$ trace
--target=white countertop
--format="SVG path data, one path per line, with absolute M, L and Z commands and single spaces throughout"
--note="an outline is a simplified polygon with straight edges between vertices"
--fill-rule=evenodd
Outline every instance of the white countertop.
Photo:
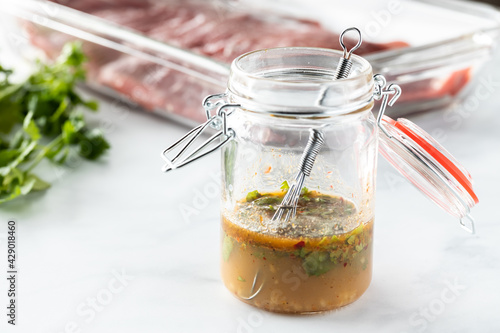
M 498 210 L 500 199 L 500 68 L 492 63 L 482 73 L 483 81 L 492 78 L 491 91 L 475 108 L 471 100 L 463 113 L 434 112 L 412 116 L 412 120 L 429 132 L 438 136 L 451 153 L 468 168 L 475 180 L 475 189 L 482 202 L 472 211 L 477 223 L 477 235 L 470 235 L 461 229 L 457 220 L 442 211 L 399 177 L 381 157 L 378 175 L 374 276 L 370 288 L 358 301 L 340 310 L 322 315 L 294 316 L 266 313 L 236 300 L 224 287 L 219 277 L 219 197 L 212 194 L 196 203 L 197 194 L 218 185 L 212 175 L 221 168 L 217 154 L 171 174 L 160 173 L 160 150 L 186 132 L 186 128 L 153 116 L 127 110 L 114 103 L 102 103 L 100 112 L 90 119 L 105 128 L 112 147 L 108 155 L 98 163 L 83 162 L 75 169 L 46 166 L 45 177 L 54 181 L 50 191 L 0 206 L 0 306 L 0 332 L 58 333 L 67 332 L 245 332 L 500 332 L 499 310 L 500 306 L 500 214 Z M 17 220 L 19 236 L 18 324 L 15 328 L 6 326 L 6 245 L 5 232 L 8 219 Z M 197 207 L 196 213 L 186 219 L 179 207 Z

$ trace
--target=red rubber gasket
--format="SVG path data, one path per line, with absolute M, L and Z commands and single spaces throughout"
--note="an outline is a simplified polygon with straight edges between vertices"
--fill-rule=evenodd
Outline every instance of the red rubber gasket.
M 465 189 L 470 195 L 476 204 L 479 202 L 478 198 L 474 192 L 471 183 L 464 173 L 449 159 L 442 153 L 436 148 L 426 140 L 410 129 L 403 124 L 388 117 L 384 117 L 388 123 L 394 126 L 410 138 L 427 152 L 459 182 Z

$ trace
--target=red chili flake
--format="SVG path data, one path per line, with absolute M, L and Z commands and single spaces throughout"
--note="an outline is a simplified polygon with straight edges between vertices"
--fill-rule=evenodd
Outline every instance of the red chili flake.
M 268 167 L 264 172 L 265 174 L 269 174 L 271 172 L 272 168 L 273 167 L 269 166 Z
M 266 257 L 263 257 L 263 260 L 267 260 Z
M 329 187 L 333 189 L 333 185 L 329 185 L 331 186 Z
M 344 267 L 348 266 L 347 265 L 347 263 L 344 263 Z
M 294 246 L 295 249 L 299 249 L 305 246 L 305 242 L 303 241 L 299 241 L 301 242 L 296 243 Z
M 332 174 L 332 171 L 328 171 L 327 174 Z

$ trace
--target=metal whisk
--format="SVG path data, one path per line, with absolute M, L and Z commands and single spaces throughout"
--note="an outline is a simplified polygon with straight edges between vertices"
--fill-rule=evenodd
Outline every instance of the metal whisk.
M 308 142 L 300 161 L 299 170 L 294 181 L 286 194 L 274 215 L 271 221 L 277 221 L 281 219 L 286 211 L 284 222 L 288 222 L 290 218 L 296 215 L 297 206 L 303 184 L 306 176 L 309 177 L 311 173 L 315 160 L 324 142 L 324 134 L 316 129 L 311 129 Z
M 316 129 L 311 129 L 308 142 L 301 159 L 298 172 L 292 185 L 289 189 L 271 220 L 275 222 L 283 218 L 283 216 L 286 212 L 284 219 L 285 224 L 288 220 L 296 216 L 297 206 L 300 195 L 306 176 L 309 177 L 311 173 L 315 160 L 324 142 L 324 134 Z M 357 28 L 353 27 L 343 31 L 339 38 L 342 47 L 344 52 L 343 57 L 338 64 L 335 75 L 335 80 L 347 78 L 351 74 L 352 65 L 351 56 L 354 51 L 359 48 L 362 42 L 361 32 Z M 344 35 L 350 31 L 355 31 L 358 33 L 359 37 L 358 43 L 348 52 L 343 40 Z
M 353 52 L 361 46 L 362 42 L 362 38 L 360 30 L 354 27 L 352 27 L 343 31 L 339 38 L 340 44 L 343 50 L 343 58 L 340 60 L 336 70 L 335 79 L 345 79 L 350 75 L 352 67 L 352 62 L 350 59 Z M 357 44 L 348 52 L 346 47 L 343 41 L 344 35 L 350 31 L 357 31 L 359 38 Z

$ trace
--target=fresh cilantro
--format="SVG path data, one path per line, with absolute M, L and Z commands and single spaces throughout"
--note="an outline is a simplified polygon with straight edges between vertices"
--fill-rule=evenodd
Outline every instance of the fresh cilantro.
M 285 179 L 285 181 L 282 182 L 284 183 L 282 183 L 280 188 L 285 192 L 287 192 L 289 189 L 290 188 L 288 183 Z
M 329 254 L 325 252 L 314 251 L 307 255 L 303 261 L 302 266 L 306 272 L 310 276 L 319 276 L 329 271 L 335 264 L 330 261 Z
M 249 202 L 253 201 L 261 197 L 261 194 L 256 190 L 249 192 L 246 197 L 246 201 Z
M 275 205 L 280 204 L 282 200 L 280 197 L 274 196 L 263 196 L 259 198 L 254 200 L 254 203 L 259 206 L 264 206 Z
M 304 197 L 308 196 L 309 192 L 309 190 L 305 187 L 304 187 L 301 189 L 300 196 L 304 196 Z
M 64 46 L 61 54 L 55 62 L 49 65 L 38 61 L 36 71 L 23 82 L 15 84 L 10 82 L 9 78 L 13 71 L 0 66 L 0 203 L 6 202 L 34 191 L 46 190 L 50 185 L 32 173 L 43 159 L 62 165 L 73 152 L 88 160 L 94 160 L 103 155 L 110 146 L 99 130 L 88 128 L 80 107 L 96 111 L 98 104 L 94 101 L 85 101 L 75 92 L 75 84 L 85 79 L 84 63 L 86 59 L 79 43 L 69 43 Z

